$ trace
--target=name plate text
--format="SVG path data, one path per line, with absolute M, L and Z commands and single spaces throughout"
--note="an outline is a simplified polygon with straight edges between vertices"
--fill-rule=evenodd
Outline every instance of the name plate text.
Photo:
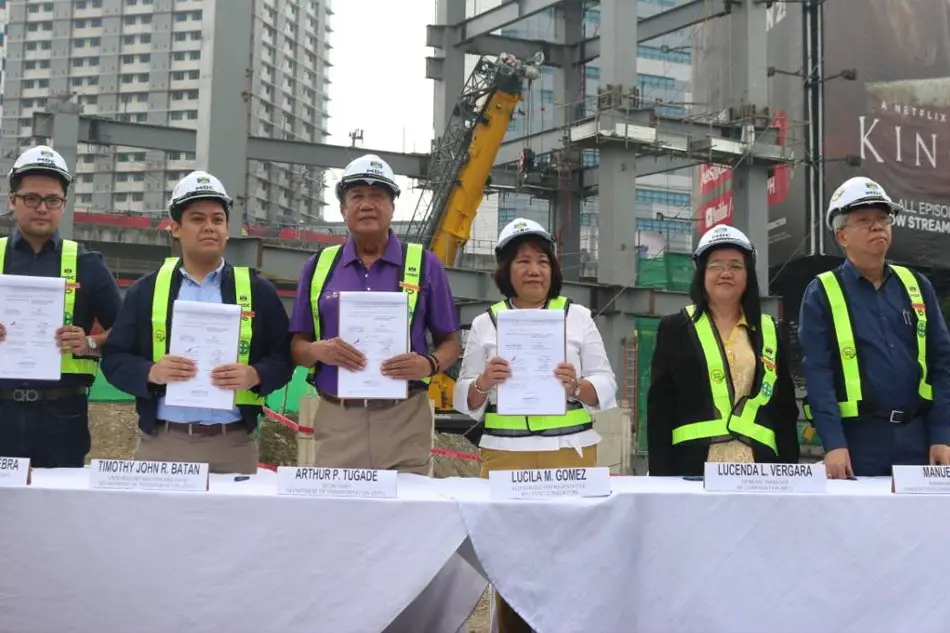
M 895 465 L 892 469 L 892 492 L 899 494 L 950 494 L 950 466 L 926 466 Z
M 0 486 L 25 486 L 30 484 L 30 458 L 22 458 L 0 457 Z
M 706 462 L 704 469 L 704 486 L 706 490 L 718 492 L 761 493 L 822 493 L 826 491 L 827 481 L 826 471 L 823 464 L 775 464 L 753 463 L 724 463 Z
M 165 462 L 130 460 L 96 459 L 90 463 L 90 486 L 95 489 L 112 489 L 135 490 L 203 492 L 208 490 L 209 468 L 208 463 L 174 462 Z
M 397 472 L 388 470 L 314 467 L 279 467 L 277 471 L 278 494 L 323 497 L 392 498 L 397 497 Z
M 535 499 L 573 497 L 602 497 L 611 495 L 610 474 L 606 466 L 581 468 L 562 468 L 490 471 L 489 476 L 490 494 L 493 499 Z

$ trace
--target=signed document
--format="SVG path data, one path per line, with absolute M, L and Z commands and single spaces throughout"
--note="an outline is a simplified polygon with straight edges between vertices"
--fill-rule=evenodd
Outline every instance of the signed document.
M 188 381 L 169 383 L 166 388 L 165 403 L 172 406 L 196 407 L 223 410 L 233 410 L 235 403 L 235 391 L 217 387 L 211 384 L 211 372 L 219 366 L 237 362 L 239 346 L 241 307 L 236 305 L 175 300 L 168 354 L 190 359 L 197 364 L 197 375 Z
M 366 367 L 360 371 L 350 371 L 340 367 L 338 375 L 338 398 L 382 399 L 404 399 L 408 397 L 408 381 L 386 377 L 381 372 L 381 364 L 391 357 L 409 352 L 408 296 L 403 292 L 344 292 L 339 294 L 340 318 L 340 337 L 365 355 L 367 360 Z
M 497 321 L 497 355 L 510 363 L 511 377 L 497 387 L 497 410 L 500 415 L 564 415 L 566 411 L 566 398 L 564 386 L 556 377 L 554 372 L 558 364 L 565 362 L 566 331 L 565 316 L 562 310 L 506 310 L 499 313 Z
M 60 379 L 62 354 L 55 340 L 56 330 L 64 325 L 66 279 L 12 275 L 0 275 L 0 321 L 5 327 L 7 332 L 5 341 L 0 344 L 0 379 L 47 380 L 55 381 Z

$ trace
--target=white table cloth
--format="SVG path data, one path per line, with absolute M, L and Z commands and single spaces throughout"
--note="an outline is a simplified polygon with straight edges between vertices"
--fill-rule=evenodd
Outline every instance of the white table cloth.
M 612 477 L 614 495 L 600 499 L 524 501 L 491 501 L 485 481 L 447 480 L 441 484 L 458 502 L 476 553 L 490 581 L 538 633 L 606 632 L 647 633 L 944 633 L 950 630 L 950 608 L 945 579 L 949 564 L 950 499 L 939 496 L 890 495 L 889 480 L 830 481 L 825 495 L 723 494 L 704 492 L 701 483 L 674 478 Z
M 414 475 L 399 475 L 399 499 L 379 500 L 277 497 L 274 473 L 262 472 L 248 481 L 235 482 L 233 476 L 211 475 L 210 492 L 201 493 L 88 490 L 88 470 L 35 470 L 31 487 L 0 488 L 0 633 L 152 633 L 222 631 L 233 633 L 337 633 L 410 632 L 454 633 L 465 621 L 485 586 L 484 580 L 455 553 L 467 537 L 456 504 L 432 491 L 432 480 Z

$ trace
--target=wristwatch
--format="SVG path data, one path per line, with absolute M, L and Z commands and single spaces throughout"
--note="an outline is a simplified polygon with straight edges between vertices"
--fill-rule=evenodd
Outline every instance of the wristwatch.
M 580 401 L 581 389 L 580 381 L 575 379 L 575 385 L 573 390 L 571 393 L 571 397 L 576 400 Z
M 96 350 L 98 346 L 95 340 L 92 336 L 88 336 L 86 337 L 87 347 L 91 350 Z

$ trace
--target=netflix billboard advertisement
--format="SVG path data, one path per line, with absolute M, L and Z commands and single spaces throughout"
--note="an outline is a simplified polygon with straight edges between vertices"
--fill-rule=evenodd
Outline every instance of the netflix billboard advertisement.
M 840 182 L 859 174 L 877 181 L 906 210 L 895 220 L 890 258 L 909 265 L 950 268 L 950 0 L 838 0 L 824 4 L 825 77 L 853 68 L 857 71 L 857 81 L 835 79 L 825 82 L 825 204 Z M 841 254 L 829 233 L 825 237 L 825 254 Z M 861 167 L 851 167 L 837 159 L 847 156 L 861 157 Z
M 788 165 L 771 170 L 768 185 L 768 208 L 760 211 L 769 215 L 769 257 L 772 265 L 780 265 L 787 260 L 806 255 L 808 228 L 805 203 L 805 171 L 802 165 Z M 741 36 L 740 27 L 734 27 L 727 16 L 705 22 L 694 35 L 693 78 L 693 101 L 713 118 L 731 105 L 735 105 L 734 94 L 740 88 L 731 86 L 729 67 L 732 41 Z M 806 126 L 805 121 L 805 94 L 801 77 L 778 72 L 768 79 L 772 125 L 777 128 L 778 142 L 791 147 L 796 157 L 805 157 Z M 762 27 L 768 34 L 768 65 L 789 73 L 799 72 L 803 62 L 803 20 L 801 4 L 796 2 L 775 2 L 766 9 L 766 19 Z M 731 168 L 712 164 L 699 166 L 695 189 L 696 210 L 695 221 L 697 236 L 717 224 L 733 224 L 733 202 Z M 756 245 L 761 251 L 765 245 Z

